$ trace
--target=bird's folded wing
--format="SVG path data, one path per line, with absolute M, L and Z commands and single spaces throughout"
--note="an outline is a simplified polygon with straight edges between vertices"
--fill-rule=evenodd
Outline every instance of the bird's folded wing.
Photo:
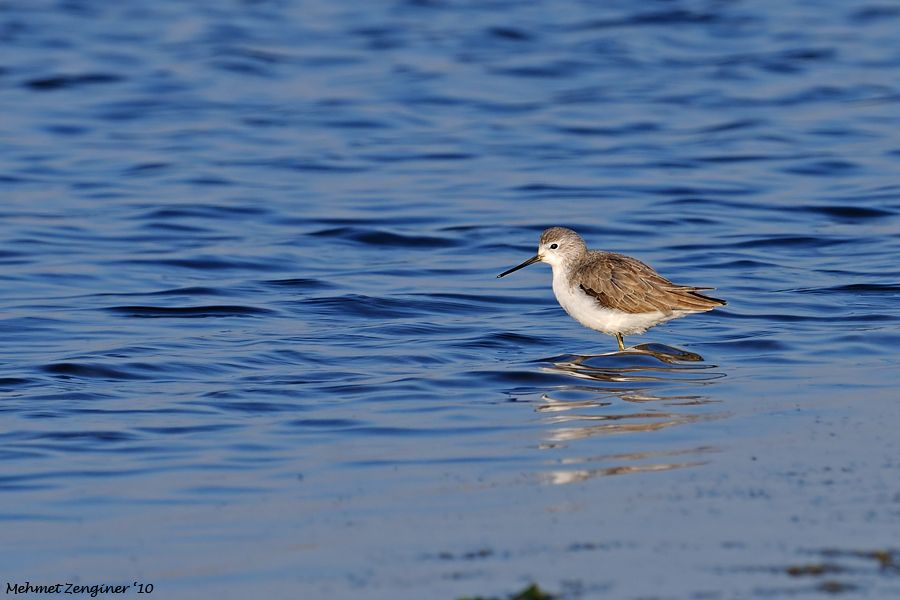
M 601 306 L 612 308 L 633 314 L 659 311 L 667 315 L 674 310 L 707 310 L 725 302 L 696 293 L 700 288 L 675 284 L 657 273 L 650 267 L 639 260 L 623 255 L 612 253 L 596 253 L 578 267 L 574 275 L 583 291 L 596 299 Z

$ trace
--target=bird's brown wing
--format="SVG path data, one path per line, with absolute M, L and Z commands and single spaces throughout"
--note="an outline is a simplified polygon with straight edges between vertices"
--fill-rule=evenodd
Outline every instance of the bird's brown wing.
M 726 303 L 724 301 L 702 295 L 697 292 L 703 288 L 678 285 L 664 278 L 643 262 L 621 254 L 601 252 L 592 252 L 575 270 L 573 277 L 583 291 L 596 299 L 600 305 L 633 314 L 658 311 L 667 314 L 675 310 L 705 311 Z

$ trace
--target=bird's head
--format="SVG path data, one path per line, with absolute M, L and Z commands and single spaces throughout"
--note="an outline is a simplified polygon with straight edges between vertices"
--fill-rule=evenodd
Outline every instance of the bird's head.
M 583 239 L 573 230 L 562 227 L 552 227 L 543 231 L 540 237 L 537 254 L 526 261 L 502 273 L 497 277 L 503 277 L 536 262 L 545 262 L 554 267 L 561 266 L 583 254 L 587 249 Z

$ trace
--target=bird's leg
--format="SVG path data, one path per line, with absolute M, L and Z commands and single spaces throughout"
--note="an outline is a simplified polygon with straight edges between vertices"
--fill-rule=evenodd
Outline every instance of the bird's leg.
M 618 345 L 618 347 L 620 351 L 624 351 L 625 349 L 623 335 L 620 333 L 616 333 L 615 335 Z

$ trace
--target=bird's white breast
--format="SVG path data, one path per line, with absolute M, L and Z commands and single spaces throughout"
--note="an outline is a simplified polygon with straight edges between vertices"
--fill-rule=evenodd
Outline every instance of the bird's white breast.
M 595 298 L 587 294 L 577 286 L 571 285 L 563 272 L 563 268 L 553 268 L 553 291 L 561 307 L 573 318 L 586 327 L 610 335 L 618 333 L 629 335 L 642 333 L 652 326 L 684 315 L 683 311 L 675 311 L 668 313 L 657 311 L 642 313 L 630 313 L 600 306 Z

